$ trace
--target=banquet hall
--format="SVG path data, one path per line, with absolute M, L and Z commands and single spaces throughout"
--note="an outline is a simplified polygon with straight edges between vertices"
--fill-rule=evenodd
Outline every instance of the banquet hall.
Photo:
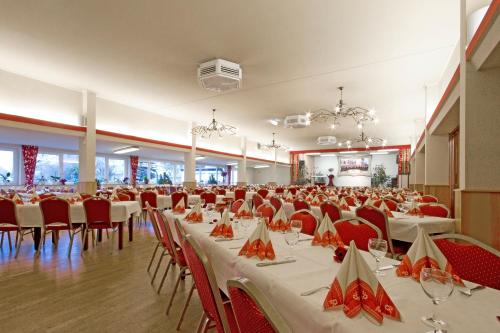
M 252 1 L 94 0 L 79 1 L 1 0 L 0 5 L 0 332 L 216 332 L 220 333 L 355 332 L 496 332 L 500 330 L 500 51 L 500 0 L 381 1 L 301 0 Z

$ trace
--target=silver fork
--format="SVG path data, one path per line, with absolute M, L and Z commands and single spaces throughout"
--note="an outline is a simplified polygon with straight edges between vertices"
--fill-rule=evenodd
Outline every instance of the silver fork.
M 324 286 L 316 288 L 300 293 L 302 294 L 299 295 L 304 296 L 308 296 L 316 293 L 320 291 L 325 289 L 329 289 L 331 287 L 329 286 Z
M 470 297 L 471 295 L 472 297 L 472 291 L 480 290 L 485 288 L 485 286 L 479 285 L 478 285 L 474 287 L 469 289 L 465 288 L 466 289 L 459 289 L 460 292 L 465 295 Z

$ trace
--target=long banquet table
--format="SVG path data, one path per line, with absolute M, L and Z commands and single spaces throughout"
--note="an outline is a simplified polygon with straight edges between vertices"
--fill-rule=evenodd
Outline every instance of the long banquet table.
M 399 212 L 393 212 L 394 217 L 389 219 L 389 227 L 392 239 L 408 242 L 412 242 L 416 239 L 419 227 L 422 227 L 428 234 L 447 233 L 455 233 L 455 220 L 450 218 L 446 218 L 427 216 L 422 217 L 414 216 L 409 216 Z M 294 208 L 292 203 L 284 203 L 284 207 L 285 213 L 288 218 L 293 214 Z M 350 211 L 342 211 L 343 218 L 352 218 L 356 217 L 355 211 L 356 207 L 350 207 Z M 320 208 L 317 206 L 312 206 L 311 210 L 316 217 L 321 220 L 322 216 Z
M 128 222 L 129 236 L 129 240 L 133 241 L 133 216 L 141 211 L 139 203 L 136 201 L 123 201 L 119 202 L 112 202 L 111 209 L 111 221 L 119 223 L 119 248 L 123 248 L 123 223 Z M 30 228 L 34 228 L 37 234 L 36 237 L 39 238 L 39 233 L 43 223 L 43 219 L 40 208 L 38 204 L 26 203 L 22 205 L 16 205 L 17 211 L 16 211 L 19 224 L 23 227 Z M 70 211 L 72 223 L 77 224 L 86 223 L 85 213 L 82 203 L 70 204 Z M 35 243 L 35 247 L 39 246 Z
M 200 195 L 188 195 L 188 204 L 190 205 L 194 205 L 200 202 L 201 198 Z M 162 196 L 166 198 L 165 199 L 164 206 L 160 207 L 160 204 L 158 203 L 159 208 L 172 208 L 172 200 L 171 195 L 168 196 Z M 223 202 L 224 195 L 217 195 L 216 202 L 221 203 L 219 202 Z
M 311 246 L 309 241 L 299 242 L 293 253 L 297 260 L 293 263 L 263 267 L 256 267 L 257 260 L 238 256 L 239 249 L 233 249 L 243 245 L 245 239 L 217 242 L 207 234 L 215 225 L 207 223 L 192 224 L 181 222 L 186 230 L 200 245 L 209 258 L 213 267 L 220 288 L 226 293 L 226 280 L 238 277 L 248 277 L 265 294 L 294 332 L 313 332 L 317 333 L 328 332 L 350 333 L 365 332 L 424 332 L 430 329 L 419 320 L 423 316 L 429 314 L 436 310 L 430 299 L 425 295 L 419 283 L 409 278 L 400 278 L 395 276 L 394 269 L 385 271 L 386 275 L 378 278 L 402 315 L 402 323 L 385 318 L 382 325 L 377 326 L 361 315 L 350 319 L 340 310 L 324 311 L 322 305 L 328 291 L 327 289 L 307 297 L 300 296 L 301 292 L 317 287 L 330 285 L 340 267 L 332 258 L 333 252 L 331 248 Z M 500 312 L 500 291 L 488 288 L 476 292 L 470 298 L 456 291 L 447 301 L 440 304 L 437 310 L 440 318 L 449 322 L 449 333 L 462 332 L 492 332 L 500 326 L 496 317 Z M 280 233 L 269 232 L 278 261 L 290 253 Z M 182 219 L 184 215 L 175 216 L 169 211 L 165 213 L 171 229 L 175 217 Z M 371 267 L 375 266 L 374 259 L 366 252 L 361 253 Z M 396 263 L 393 259 L 384 258 L 382 264 Z M 301 238 L 312 237 L 301 234 Z

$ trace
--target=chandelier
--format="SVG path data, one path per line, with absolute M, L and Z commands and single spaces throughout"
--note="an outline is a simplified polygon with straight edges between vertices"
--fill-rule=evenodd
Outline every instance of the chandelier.
M 362 129 L 364 123 L 370 121 L 376 123 L 379 121 L 375 116 L 375 110 L 356 106 L 350 106 L 344 103 L 343 98 L 343 87 L 339 87 L 340 95 L 339 101 L 333 111 L 323 108 L 309 112 L 306 115 L 310 122 L 329 122 L 331 123 L 330 127 L 333 129 L 340 125 L 340 119 L 345 118 L 350 118 L 354 120 L 358 128 Z
M 338 146 L 341 147 L 345 146 L 349 149 L 351 149 L 352 145 L 361 143 L 364 144 L 366 149 L 368 149 L 373 145 L 377 146 L 379 145 L 384 146 L 387 144 L 387 140 L 382 138 L 374 137 L 367 136 L 362 130 L 361 133 L 358 137 L 352 139 L 342 140 L 338 142 Z
M 276 143 L 275 138 L 275 134 L 277 134 L 273 132 L 272 135 L 273 138 L 272 139 L 271 144 L 260 144 L 260 148 L 264 150 L 282 150 L 286 151 L 290 149 L 288 147 L 278 143 Z
M 193 127 L 191 133 L 196 135 L 200 135 L 203 138 L 211 138 L 212 135 L 216 135 L 220 138 L 226 135 L 235 135 L 237 131 L 236 127 L 230 125 L 226 125 L 218 122 L 215 119 L 215 113 L 216 109 L 212 109 L 212 120 L 208 126 L 199 126 Z

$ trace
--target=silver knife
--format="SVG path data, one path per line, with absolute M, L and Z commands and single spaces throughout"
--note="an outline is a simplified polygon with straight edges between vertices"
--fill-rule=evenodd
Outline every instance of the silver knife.
M 215 241 L 217 242 L 230 241 L 244 239 L 240 237 L 241 238 L 216 238 Z
M 263 267 L 267 266 L 283 264 L 296 262 L 296 259 L 288 259 L 290 260 L 286 260 L 271 262 L 265 262 L 257 263 L 256 266 L 259 267 Z
M 298 242 L 307 241 L 313 240 L 313 238 L 308 238 L 304 239 L 299 239 Z

